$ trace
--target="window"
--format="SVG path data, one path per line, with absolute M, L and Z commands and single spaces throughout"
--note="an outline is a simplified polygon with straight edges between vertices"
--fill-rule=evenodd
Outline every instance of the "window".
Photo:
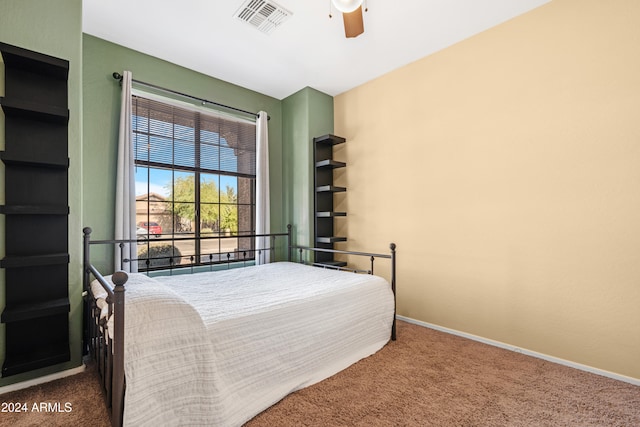
M 139 270 L 156 269 L 175 264 L 206 264 L 238 259 L 252 258 L 253 239 L 241 236 L 255 233 L 256 128 L 255 123 L 213 115 L 193 108 L 181 107 L 134 95 L 132 99 L 132 127 L 135 163 L 137 236 L 141 241 L 138 246 Z

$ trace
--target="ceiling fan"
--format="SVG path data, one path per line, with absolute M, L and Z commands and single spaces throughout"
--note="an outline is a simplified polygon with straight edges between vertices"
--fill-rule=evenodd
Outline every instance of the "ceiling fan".
M 364 32 L 363 14 L 362 5 L 364 0 L 331 0 L 331 4 L 342 13 L 344 22 L 345 36 L 348 38 L 353 38 L 358 36 Z M 365 12 L 367 9 L 365 5 Z M 330 19 L 332 16 L 330 12 Z

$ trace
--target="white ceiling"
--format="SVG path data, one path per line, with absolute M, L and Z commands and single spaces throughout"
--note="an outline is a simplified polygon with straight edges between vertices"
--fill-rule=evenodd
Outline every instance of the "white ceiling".
M 246 0 L 83 0 L 83 31 L 95 36 L 276 98 L 282 99 L 307 86 L 334 96 L 416 60 L 440 50 L 548 2 L 548 0 L 366 0 L 369 10 L 364 15 L 365 33 L 354 39 L 345 39 L 341 14 L 333 9 L 333 19 L 329 18 L 329 0 L 276 0 L 277 4 L 292 12 L 292 16 L 267 35 L 233 16 Z

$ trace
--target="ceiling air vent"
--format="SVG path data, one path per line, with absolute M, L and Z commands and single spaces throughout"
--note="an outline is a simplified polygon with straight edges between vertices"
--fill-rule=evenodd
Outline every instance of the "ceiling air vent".
M 248 0 L 241 6 L 235 14 L 236 17 L 263 32 L 269 34 L 289 17 L 292 13 L 274 2 L 262 0 Z

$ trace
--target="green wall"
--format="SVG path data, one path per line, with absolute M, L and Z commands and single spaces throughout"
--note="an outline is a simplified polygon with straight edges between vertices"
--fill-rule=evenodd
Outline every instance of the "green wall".
M 333 132 L 333 97 L 308 87 L 291 95 L 283 100 L 283 156 L 286 215 L 294 226 L 294 236 L 297 244 L 308 246 L 313 246 L 312 238 L 314 222 L 313 209 L 313 149 L 312 138 Z
M 121 89 L 117 81 L 112 78 L 112 72 L 131 71 L 134 79 L 194 96 L 253 112 L 265 111 L 270 115 L 269 130 L 271 184 L 272 231 L 285 231 L 287 220 L 283 213 L 283 183 L 281 173 L 282 167 L 282 112 L 280 100 L 222 81 L 86 34 L 83 37 L 83 51 L 84 147 L 84 209 L 83 225 L 92 227 L 94 239 L 109 239 L 113 237 L 114 221 L 113 211 Z M 106 261 L 98 267 L 109 269 L 112 262 Z M 112 255 L 106 254 L 108 260 Z
M 120 103 L 120 87 L 112 76 L 113 72 L 132 71 L 134 79 L 250 111 L 264 110 L 270 115 L 269 128 L 271 196 L 271 231 L 286 231 L 286 224 L 293 223 L 296 243 L 308 245 L 313 231 L 312 198 L 312 137 L 333 132 L 333 97 L 311 88 L 305 88 L 283 100 L 279 100 L 196 72 L 86 34 L 83 38 L 84 147 L 84 212 L 83 225 L 92 227 L 94 238 L 108 239 L 113 236 L 113 212 L 117 144 Z M 106 260 L 98 267 L 110 269 L 111 254 L 99 254 Z
M 0 5 L 0 41 L 67 60 L 70 64 L 68 88 L 70 117 L 68 127 L 69 131 L 68 146 L 70 162 L 69 177 L 69 203 L 70 207 L 69 226 L 69 248 L 71 261 L 69 268 L 69 293 L 71 306 L 70 321 L 70 341 L 72 358 L 70 362 L 0 379 L 0 386 L 23 381 L 81 365 L 81 317 L 82 313 L 81 254 L 81 234 L 78 225 L 82 219 L 82 96 L 82 0 L 1 0 Z M 0 364 L 4 362 L 5 346 L 5 329 L 3 323 L 0 327 Z M 5 303 L 4 280 L 4 270 L 0 270 L 0 309 L 4 308 Z M 4 205 L 4 166 L 0 161 L 0 203 Z M 0 149 L 4 149 L 4 115 L 0 112 Z M 4 67 L 0 62 L 0 95 L 4 94 Z M 4 236 L 4 217 L 0 215 L 0 236 Z M 4 257 L 4 238 L 0 238 L 0 257 Z

